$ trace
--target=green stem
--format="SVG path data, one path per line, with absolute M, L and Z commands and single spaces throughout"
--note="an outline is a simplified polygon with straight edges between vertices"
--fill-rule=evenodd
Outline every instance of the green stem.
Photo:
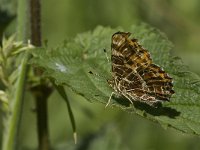
M 18 5 L 17 20 L 17 29 L 16 27 L 17 35 L 17 40 L 27 42 L 27 39 L 29 39 L 29 34 L 30 30 L 29 25 L 29 14 L 28 16 L 29 12 L 28 13 L 29 5 L 29 0 L 18 0 Z
M 18 76 L 18 78 L 16 84 L 12 87 L 10 88 L 16 88 L 11 90 L 11 92 L 15 91 L 13 95 L 10 95 L 11 97 L 9 104 L 8 112 L 5 114 L 4 121 L 4 126 L 5 128 L 3 133 L 3 137 L 2 150 L 11 150 L 16 149 L 16 143 L 20 120 L 22 112 L 22 108 L 24 95 L 25 86 L 26 78 L 28 67 L 28 62 L 29 56 L 30 55 L 26 54 L 21 57 L 22 58 L 21 63 L 18 67 L 20 72 Z M 28 30 L 27 26 L 28 20 L 27 10 L 28 2 L 27 0 L 18 0 L 18 4 L 17 21 L 17 39 L 21 41 L 25 41 L 27 38 L 28 34 Z
M 12 150 L 16 148 L 16 138 L 18 131 L 19 124 L 21 116 L 23 100 L 24 96 L 25 84 L 26 80 L 27 66 L 28 58 L 28 54 L 26 54 L 23 58 L 23 59 L 20 66 L 19 67 L 20 70 L 18 71 L 20 72 L 18 80 L 16 86 L 16 91 L 14 94 L 13 99 L 10 100 L 12 105 L 9 107 L 9 111 L 6 116 L 5 125 L 5 130 L 4 130 L 2 150 Z

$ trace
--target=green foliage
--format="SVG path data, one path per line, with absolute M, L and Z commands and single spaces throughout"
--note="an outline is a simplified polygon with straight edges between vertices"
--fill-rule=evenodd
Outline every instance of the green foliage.
M 17 64 L 22 62 L 15 62 L 17 61 L 15 56 L 24 51 L 28 49 L 27 45 L 26 45 L 21 42 L 15 42 L 15 36 L 11 36 L 9 39 L 5 39 L 5 37 L 2 42 L 2 47 L 0 47 L 0 79 L 2 83 L 2 88 L 3 86 L 5 90 L 9 90 L 6 92 L 11 92 L 13 87 L 12 87 L 15 83 L 18 77 L 19 70 L 18 67 L 19 64 Z M 6 95 L 5 91 L 1 90 L 2 98 L 0 95 L 0 100 L 2 100 L 2 102 L 8 103 L 8 95 Z M 13 65 L 14 64 L 16 65 Z
M 15 42 L 14 37 L 15 36 L 13 36 L 8 39 L 3 39 L 2 46 L 1 48 L 0 46 L 0 73 L 1 87 L 2 85 L 0 92 L 0 104 L 3 114 L 3 138 L 2 149 L 8 150 L 13 149 L 15 145 L 14 142 L 15 142 L 21 115 L 23 95 L 25 86 L 24 84 L 25 82 L 25 74 L 27 67 L 27 61 L 28 57 L 27 53 L 23 53 L 22 55 L 19 55 L 21 52 L 31 48 L 29 46 L 25 45 L 21 42 Z
M 5 11 L 9 14 L 14 15 L 16 12 L 15 13 L 16 9 L 16 5 L 17 1 L 15 0 L 0 0 L 0 10 Z
M 76 36 L 74 40 L 69 40 L 62 46 L 56 49 L 50 50 L 47 48 L 42 48 L 34 49 L 32 63 L 44 69 L 44 75 L 55 80 L 56 84 L 61 85 L 66 85 L 89 101 L 92 102 L 98 102 L 106 104 L 112 91 L 106 80 L 111 78 L 111 64 L 107 61 L 106 56 L 103 50 L 105 48 L 110 57 L 110 46 L 112 34 L 123 29 L 119 28 L 115 29 L 101 27 L 97 27 L 93 32 L 87 32 Z M 181 131 L 191 134 L 200 134 L 200 121 L 199 106 L 200 102 L 199 89 L 199 77 L 193 73 L 188 71 L 188 68 L 184 66 L 179 58 L 175 58 L 170 55 L 170 51 L 172 48 L 172 44 L 168 40 L 165 35 L 156 29 L 143 24 L 137 26 L 133 26 L 127 30 L 132 32 L 133 36 L 137 38 L 143 47 L 149 50 L 155 63 L 163 67 L 174 79 L 174 87 L 175 93 L 172 97 L 170 102 L 163 103 L 162 107 L 156 108 L 151 107 L 145 104 L 138 103 L 134 103 L 134 106 L 129 106 L 129 104 L 126 100 L 113 97 L 111 106 L 115 106 L 127 111 L 128 112 L 133 112 L 141 116 L 160 123 L 165 128 L 169 126 Z M 93 74 L 88 73 L 92 70 Z

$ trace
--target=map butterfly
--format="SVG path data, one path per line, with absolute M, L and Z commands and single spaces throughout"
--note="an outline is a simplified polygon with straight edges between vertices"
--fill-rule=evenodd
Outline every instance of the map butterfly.
M 132 103 L 134 101 L 138 101 L 143 102 L 149 105 L 153 105 L 153 106 L 159 102 L 165 101 L 169 101 L 172 94 L 174 94 L 172 79 L 163 69 L 153 63 L 152 59 L 149 52 L 138 43 L 137 39 L 134 38 L 132 39 L 129 38 L 132 33 L 126 32 L 118 32 L 112 35 L 111 52 L 112 74 L 112 79 L 107 82 L 114 90 L 111 95 L 106 106 L 110 103 L 113 94 L 117 94 L 126 98 Z

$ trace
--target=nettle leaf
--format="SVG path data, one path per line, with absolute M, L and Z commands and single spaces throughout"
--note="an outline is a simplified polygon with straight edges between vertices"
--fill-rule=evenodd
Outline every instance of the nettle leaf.
M 110 46 L 111 44 L 111 36 L 118 31 L 124 31 L 120 28 L 114 29 L 101 27 L 99 26 L 92 32 L 87 32 L 76 36 L 75 39 L 67 41 L 64 45 L 56 49 L 51 50 L 44 48 L 33 50 L 33 56 L 32 63 L 44 69 L 44 75 L 55 80 L 56 84 L 62 85 L 66 85 L 89 101 L 92 102 L 99 102 L 106 104 L 113 90 L 109 86 L 106 80 L 111 78 L 111 62 L 109 62 L 103 49 L 106 49 L 108 56 L 110 56 L 111 50 Z M 183 65 L 180 59 L 170 55 L 170 51 L 172 48 L 172 44 L 165 35 L 156 29 L 143 24 L 138 26 L 133 26 L 126 31 L 133 33 L 133 36 L 138 39 L 140 44 L 145 48 L 150 51 L 154 63 L 162 67 L 174 80 L 174 87 L 175 93 L 169 102 L 164 102 L 161 107 L 155 108 L 145 104 L 137 102 L 134 102 L 134 106 L 130 104 L 128 100 L 112 97 L 112 103 L 108 106 L 117 106 L 128 112 L 132 112 L 161 124 L 165 128 L 169 126 L 184 132 L 192 134 L 200 134 L 200 82 L 200 78 L 195 74 L 188 71 L 188 68 Z M 94 73 L 92 75 L 88 72 Z

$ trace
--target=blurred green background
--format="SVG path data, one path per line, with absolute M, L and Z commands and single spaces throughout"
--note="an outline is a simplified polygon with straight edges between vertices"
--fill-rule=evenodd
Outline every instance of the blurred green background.
M 175 56 L 180 56 L 185 64 L 189 66 L 192 71 L 200 75 L 199 63 L 200 65 L 200 52 L 199 48 L 200 30 L 200 1 L 198 0 L 136 0 L 53 0 L 41 0 L 42 16 L 42 27 L 43 41 L 47 40 L 50 47 L 56 47 L 69 37 L 74 37 L 78 33 L 94 29 L 97 25 L 101 25 L 113 27 L 121 26 L 126 29 L 131 25 L 143 22 L 147 23 L 163 31 L 174 44 L 174 48 L 171 53 Z M 123 150 L 127 150 L 131 149 L 140 150 L 189 150 L 200 150 L 200 138 L 196 136 L 184 134 L 173 129 L 166 128 L 137 116 L 133 114 L 128 114 L 120 110 L 109 108 L 105 109 L 102 104 L 91 104 L 67 89 L 75 116 L 78 130 L 78 144 L 74 146 L 72 135 L 73 134 L 70 125 L 65 103 L 55 91 L 49 99 L 49 120 L 51 144 L 54 149 L 101 150 Z M 24 110 L 18 144 L 20 149 L 33 149 L 37 147 L 36 122 L 36 115 L 33 110 L 34 108 L 34 101 L 28 92 L 24 106 Z M 7 36 L 15 32 L 16 26 L 16 19 L 14 19 L 16 7 L 16 1 L 12 0 L 0 0 L 0 36 L 3 32 Z

